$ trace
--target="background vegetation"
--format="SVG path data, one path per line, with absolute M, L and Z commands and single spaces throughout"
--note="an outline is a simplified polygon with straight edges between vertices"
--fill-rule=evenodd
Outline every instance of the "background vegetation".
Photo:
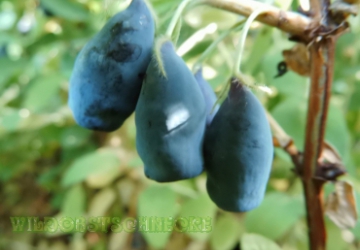
M 67 104 L 68 82 L 76 56 L 82 47 L 104 24 L 115 13 L 126 6 L 125 1 L 105 0 L 22 0 L 0 1 L 0 249 L 196 249 L 277 249 L 275 243 L 283 249 L 307 249 L 307 233 L 301 183 L 291 170 L 293 166 L 289 157 L 280 149 L 276 149 L 272 172 L 265 199 L 260 207 L 246 214 L 227 213 L 218 209 L 208 198 L 205 188 L 206 173 L 194 179 L 166 184 L 158 184 L 147 179 L 143 173 L 142 163 L 135 149 L 135 129 L 133 116 L 118 130 L 112 133 L 103 133 L 86 130 L 76 125 Z M 255 92 L 266 107 L 289 135 L 293 137 L 298 148 L 303 148 L 307 101 L 308 79 L 291 72 L 280 78 L 273 78 L 277 73 L 276 64 L 282 60 L 282 50 L 291 48 L 293 43 L 289 42 L 286 35 L 273 28 L 255 22 L 248 38 L 242 65 L 243 72 L 252 76 L 260 83 L 265 84 L 273 90 L 271 96 L 259 91 Z M 353 183 L 359 208 L 360 204 L 360 47 L 360 16 L 350 18 L 351 31 L 340 38 L 337 46 L 334 82 L 326 138 L 340 153 L 348 171 L 348 176 L 344 177 Z M 9 216 L 61 217 L 66 216 L 118 216 L 123 217 L 152 216 L 209 216 L 213 218 L 213 231 L 209 233 L 109 233 L 13 233 Z M 243 17 L 202 6 L 187 12 L 184 18 L 178 47 L 197 31 L 195 46 L 182 46 L 183 57 L 190 67 L 218 35 Z M 230 75 L 240 33 L 234 33 L 225 39 L 210 56 L 204 65 L 205 76 L 218 94 Z M 360 249 L 360 223 L 352 230 L 340 230 L 327 218 L 328 249 Z M 162 34 L 180 1 L 152 0 L 151 2 L 158 17 L 158 33 Z M 269 1 L 284 9 L 296 9 L 299 3 L 291 0 Z M 250 244 L 261 244 L 264 248 L 250 248 Z M 331 192 L 332 184 L 328 184 L 326 190 Z

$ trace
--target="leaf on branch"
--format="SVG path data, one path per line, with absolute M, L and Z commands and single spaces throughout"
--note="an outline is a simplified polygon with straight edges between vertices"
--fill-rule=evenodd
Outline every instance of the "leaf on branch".
M 316 173 L 316 177 L 325 180 L 329 181 L 330 180 L 335 180 L 340 176 L 345 174 L 346 170 L 344 165 L 339 154 L 335 148 L 328 142 L 324 142 L 323 147 L 323 149 L 319 159 L 319 165 L 317 168 Z
M 288 68 L 302 76 L 309 76 L 310 74 L 310 59 L 309 52 L 306 46 L 307 45 L 305 45 L 301 43 L 297 43 L 292 49 L 288 50 L 284 50 L 282 53 L 286 64 Z
M 357 220 L 357 210 L 356 205 L 355 194 L 353 188 L 351 184 L 345 181 L 335 181 L 335 191 L 328 196 L 325 203 L 325 213 L 339 228 L 343 229 L 347 229 L 355 227 Z

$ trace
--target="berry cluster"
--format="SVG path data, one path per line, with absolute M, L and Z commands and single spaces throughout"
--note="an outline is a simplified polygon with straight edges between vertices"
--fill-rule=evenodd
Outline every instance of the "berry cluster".
M 70 83 L 69 98 L 69 105 L 78 124 L 89 129 L 105 131 L 113 131 L 119 128 L 128 117 L 135 111 L 135 120 L 137 132 L 136 141 L 137 150 L 144 163 L 145 174 L 148 178 L 160 182 L 169 182 L 196 177 L 206 169 L 207 175 L 207 189 L 210 197 L 219 207 L 227 211 L 242 212 L 250 210 L 258 206 L 263 199 L 270 173 L 273 154 L 272 136 L 265 112 L 260 102 L 250 90 L 236 78 L 231 78 L 228 96 L 219 107 L 215 104 L 217 98 L 213 90 L 203 77 L 201 70 L 193 74 L 182 59 L 178 56 L 172 43 L 169 39 L 162 37 L 155 40 L 155 25 L 148 7 L 143 0 L 133 0 L 128 8 L 114 16 L 93 39 L 86 44 L 77 57 Z

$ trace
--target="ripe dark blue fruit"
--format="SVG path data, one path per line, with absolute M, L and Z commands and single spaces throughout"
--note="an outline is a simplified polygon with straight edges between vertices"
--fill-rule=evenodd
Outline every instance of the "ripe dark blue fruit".
M 160 57 L 154 57 L 149 64 L 136 109 L 135 114 L 135 120 L 137 132 L 136 141 L 136 146 L 139 154 L 144 163 L 145 171 L 145 175 L 151 179 L 160 182 L 167 182 L 180 180 L 194 177 L 202 173 L 203 169 L 202 144 L 206 123 L 206 108 L 205 101 L 198 84 L 195 78 L 182 59 L 177 55 L 171 42 L 159 40 L 158 45 L 159 50 L 156 54 Z
M 203 77 L 202 73 L 202 69 L 200 68 L 195 74 L 194 76 L 198 83 L 203 94 L 205 100 L 207 112 L 207 117 L 206 122 L 207 126 L 209 126 L 219 108 L 219 104 L 214 107 L 214 105 L 216 102 L 217 98 L 212 88 L 209 84 Z
M 150 62 L 154 38 L 154 22 L 147 6 L 143 0 L 133 0 L 128 8 L 112 17 L 98 34 L 90 41 L 86 44 L 77 57 L 72 75 L 70 80 L 69 99 L 69 105 L 78 124 L 89 129 L 107 131 L 113 131 L 120 127 L 127 117 L 129 117 L 135 109 L 137 101 L 141 88 L 142 81 L 148 64 Z
M 224 101 L 207 130 L 204 143 L 204 155 L 205 167 L 208 173 L 207 188 L 209 195 L 214 202 L 221 208 L 228 211 L 239 212 L 244 212 L 255 208 L 262 202 L 265 192 L 271 169 L 273 154 L 273 148 L 271 130 L 264 110 L 261 104 L 258 100 L 248 88 L 240 83 L 237 79 L 233 78 L 231 82 L 231 86 L 227 97 Z

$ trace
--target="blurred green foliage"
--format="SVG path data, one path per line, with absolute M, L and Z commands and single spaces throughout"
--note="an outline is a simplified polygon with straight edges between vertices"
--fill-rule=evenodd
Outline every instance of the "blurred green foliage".
M 158 184 L 145 178 L 141 161 L 136 152 L 135 145 L 136 134 L 133 116 L 117 131 L 108 134 L 86 130 L 76 125 L 67 104 L 68 82 L 76 56 L 82 47 L 104 24 L 108 18 L 126 6 L 126 1 L 104 0 L 0 0 L 0 223 L 0 249 L 209 249 L 307 249 L 307 233 L 301 183 L 291 170 L 293 166 L 289 157 L 281 150 L 276 150 L 271 177 L 265 199 L 260 207 L 246 214 L 227 213 L 216 208 L 207 195 L 205 187 L 206 173 L 194 179 L 165 184 Z M 242 66 L 243 72 L 273 89 L 274 94 L 256 93 L 266 107 L 299 147 L 303 147 L 309 80 L 290 72 L 280 78 L 273 78 L 277 74 L 276 65 L 282 60 L 281 51 L 293 47 L 286 35 L 275 29 L 256 23 L 248 36 Z M 350 18 L 351 30 L 339 39 L 336 51 L 336 59 L 330 111 L 328 119 L 326 138 L 340 153 L 349 173 L 345 178 L 353 183 L 356 192 L 358 207 L 360 206 L 360 91 L 360 16 Z M 212 220 L 212 233 L 114 233 L 110 231 L 106 233 L 53 233 L 13 232 L 10 220 L 11 216 L 59 217 L 66 216 L 117 216 L 123 218 L 142 216 L 210 216 Z M 217 23 L 217 30 L 200 38 L 183 56 L 190 67 L 217 36 L 242 18 L 233 14 L 203 6 L 188 11 L 183 20 L 178 47 L 197 31 L 212 23 Z M 204 75 L 218 93 L 231 74 L 231 66 L 235 59 L 235 50 L 240 33 L 235 33 L 225 39 L 204 63 Z M 360 245 L 360 223 L 352 230 L 340 230 L 327 218 L 328 249 L 358 249 Z M 163 34 L 180 1 L 152 0 L 151 3 L 158 18 L 158 34 Z M 298 6 L 297 1 L 276 0 L 273 4 L 285 9 Z M 327 184 L 327 190 L 332 190 L 332 184 Z

